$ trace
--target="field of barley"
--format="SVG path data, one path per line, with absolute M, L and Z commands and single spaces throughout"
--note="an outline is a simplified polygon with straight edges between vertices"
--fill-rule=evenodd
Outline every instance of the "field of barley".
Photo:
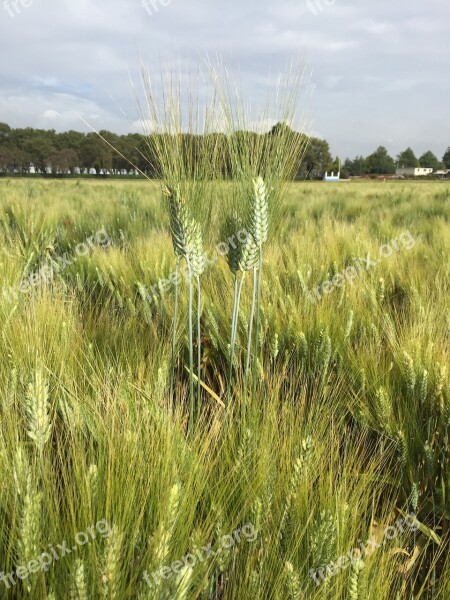
M 229 264 L 234 242 L 223 222 L 219 199 L 205 207 L 204 249 L 206 253 L 198 314 L 195 306 L 194 332 L 189 331 L 186 273 L 177 277 L 167 200 L 158 182 L 0 179 L 0 301 L 1 351 L 0 372 L 0 599 L 221 600 L 448 600 L 450 596 L 450 401 L 448 373 L 450 330 L 449 304 L 450 188 L 447 182 L 350 183 L 333 185 L 297 182 L 283 193 L 276 228 L 265 245 L 254 353 L 246 349 L 253 302 L 250 272 L 243 281 L 239 313 L 233 312 L 234 281 Z M 247 381 L 246 362 L 251 356 L 253 376 Z M 178 306 L 176 328 L 173 316 L 176 291 Z

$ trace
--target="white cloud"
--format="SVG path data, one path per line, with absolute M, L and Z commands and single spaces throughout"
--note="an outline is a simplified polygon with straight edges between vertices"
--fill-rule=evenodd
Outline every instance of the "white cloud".
M 24 8 L 12 20 L 0 4 L 0 43 L 2 54 L 0 66 L 0 120 L 15 126 L 53 127 L 59 130 L 72 128 L 86 130 L 77 113 L 98 129 L 110 129 L 119 133 L 140 130 L 139 116 L 128 81 L 128 68 L 135 82 L 139 81 L 139 53 L 157 82 L 159 70 L 179 66 L 184 73 L 189 65 L 202 64 L 202 56 L 221 54 L 242 80 L 245 93 L 263 104 L 267 85 L 277 79 L 273 74 L 284 68 L 293 56 L 305 56 L 314 75 L 315 94 L 306 104 L 316 128 L 331 142 L 333 153 L 352 154 L 370 151 L 390 138 L 400 147 L 428 140 L 431 149 L 440 155 L 450 143 L 450 127 L 446 123 L 449 83 L 446 77 L 450 47 L 450 3 L 446 0 L 409 0 L 406 12 L 402 3 L 380 0 L 375 3 L 356 0 L 315 1 L 324 8 L 315 15 L 308 8 L 307 0 L 213 0 L 173 0 L 150 16 L 138 0 L 34 0 L 30 7 Z M 415 116 L 421 114 L 420 126 Z
M 54 121 L 61 120 L 62 114 L 54 110 L 50 109 L 46 109 L 43 114 L 43 118 L 49 120 Z

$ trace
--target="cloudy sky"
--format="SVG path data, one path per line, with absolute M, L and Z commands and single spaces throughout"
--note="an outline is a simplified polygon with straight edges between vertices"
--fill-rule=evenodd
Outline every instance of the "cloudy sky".
M 14 127 L 30 126 L 43 128 L 87 130 L 79 114 L 96 128 L 123 133 L 139 130 L 139 117 L 128 79 L 139 81 L 139 55 L 154 76 L 174 64 L 186 69 L 203 61 L 204 56 L 221 55 L 233 71 L 238 73 L 252 99 L 264 98 L 274 79 L 273 74 L 285 69 L 292 57 L 300 57 L 306 62 L 309 82 L 302 109 L 310 125 L 310 132 L 328 140 L 333 153 L 343 157 L 371 153 L 378 145 L 385 145 L 393 155 L 411 145 L 418 155 L 429 149 L 441 157 L 450 142 L 450 0 L 273 0 L 77 0 L 0 0 L 0 120 Z

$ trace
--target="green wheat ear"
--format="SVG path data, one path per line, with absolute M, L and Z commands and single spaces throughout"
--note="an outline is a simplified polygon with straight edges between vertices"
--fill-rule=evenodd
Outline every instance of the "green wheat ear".
M 30 465 L 25 451 L 21 445 L 16 448 L 13 465 L 13 473 L 16 490 L 18 496 L 24 496 L 26 492 L 27 486 L 27 481 L 29 476 L 31 477 Z
M 186 258 L 188 251 L 188 238 L 189 232 L 193 230 L 189 225 L 189 221 L 186 212 L 186 208 L 182 203 L 179 190 L 176 190 L 168 186 L 163 186 L 163 193 L 169 198 L 170 229 L 174 251 L 177 256 Z
M 175 189 L 165 185 L 163 188 L 163 192 L 169 199 L 170 229 L 174 251 L 176 256 L 186 259 L 191 267 L 193 276 L 198 277 L 203 273 L 205 266 L 203 245 L 201 231 L 199 224 L 192 217 L 186 204 L 183 202 L 179 188 Z
M 258 247 L 254 239 L 253 235 L 247 235 L 245 242 L 239 247 L 240 253 L 239 251 L 238 269 L 243 272 L 249 271 L 257 265 L 258 259 Z
M 87 600 L 88 596 L 86 580 L 86 575 L 83 561 L 80 559 L 75 560 L 75 569 L 72 580 L 71 589 L 71 600 Z
M 265 183 L 262 177 L 258 176 L 253 182 L 254 190 L 252 211 L 251 215 L 250 232 L 258 248 L 260 248 L 267 241 L 268 233 L 268 210 L 267 191 Z
M 188 246 L 188 261 L 192 270 L 192 275 L 195 277 L 200 277 L 204 271 L 205 267 L 204 252 L 202 237 L 199 224 L 192 219 L 192 226 L 193 232 L 191 236 L 191 240 Z
M 246 272 L 251 270 L 257 264 L 258 258 L 258 248 L 251 233 L 246 232 L 246 236 L 244 241 L 237 241 L 231 245 L 226 255 L 227 263 L 232 274 L 235 275 L 239 272 Z M 238 231 L 243 231 L 243 222 L 236 216 L 228 218 L 222 231 L 222 238 L 225 239 L 230 234 L 234 234 Z
M 349 596 L 349 600 L 357 600 L 361 598 L 360 593 L 360 574 L 366 564 L 361 559 L 355 562 L 352 562 L 350 575 L 349 580 L 349 586 L 348 590 Z
M 34 485 L 32 475 L 28 474 L 26 485 L 26 491 L 22 501 L 21 511 L 20 532 L 19 538 L 17 542 L 17 552 L 19 560 L 19 564 L 25 564 L 38 555 L 42 528 L 42 493 L 37 491 Z M 29 578 L 25 585 L 28 592 L 30 593 L 34 583 L 34 578 Z
M 103 559 L 102 584 L 103 588 L 103 597 L 113 600 L 119 600 L 119 588 L 120 570 L 122 554 L 123 533 L 119 532 L 118 528 L 115 524 L 112 528 L 111 534 L 107 539 Z
M 51 420 L 49 414 L 49 396 L 48 385 L 43 375 L 42 370 L 36 370 L 33 382 L 29 384 L 27 398 L 28 434 L 35 444 L 40 453 L 49 439 L 51 434 L 52 426 Z
M 230 246 L 229 249 L 225 256 L 229 268 L 232 274 L 236 275 L 239 270 L 239 259 L 240 261 L 242 243 L 238 241 Z M 232 217 L 227 217 L 220 233 L 221 240 L 225 240 L 230 234 L 234 234 L 241 229 L 242 224 L 236 214 Z
M 295 572 L 293 565 L 289 562 L 285 562 L 285 569 L 286 581 L 289 597 L 293 600 L 300 600 L 302 597 L 302 593 L 300 581 L 300 578 L 297 572 Z

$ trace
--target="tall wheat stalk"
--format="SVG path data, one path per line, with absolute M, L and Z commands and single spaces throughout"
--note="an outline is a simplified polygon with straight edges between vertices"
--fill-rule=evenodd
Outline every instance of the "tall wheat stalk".
M 292 69 L 281 85 L 276 86 L 274 99 L 268 98 L 266 105 L 260 110 L 248 112 L 242 91 L 223 66 L 210 67 L 217 92 L 227 135 L 227 157 L 232 184 L 231 191 L 233 198 L 229 204 L 233 213 L 244 213 L 248 232 L 255 247 L 255 259 L 248 270 L 253 270 L 253 284 L 248 333 L 244 380 L 246 386 L 250 371 L 251 358 L 253 357 L 252 393 L 255 394 L 257 377 L 256 372 L 258 358 L 263 257 L 263 245 L 267 242 L 269 225 L 275 230 L 278 222 L 280 203 L 287 182 L 295 176 L 307 145 L 306 136 L 293 130 L 290 126 L 296 122 L 300 86 L 303 74 L 301 69 Z M 231 379 L 232 361 L 234 355 L 239 307 L 239 295 L 244 279 L 238 284 L 237 275 L 234 271 L 233 307 L 229 373 Z M 268 121 L 276 123 L 271 129 L 267 126 Z
M 197 287 L 197 335 L 198 339 L 197 392 L 197 402 L 200 403 L 201 382 L 201 333 L 200 329 L 201 307 L 201 290 L 200 277 L 204 270 L 204 256 L 201 232 L 198 224 L 192 217 L 186 204 L 182 199 L 179 189 L 164 186 L 163 190 L 169 201 L 170 223 L 170 229 L 177 265 L 175 289 L 175 297 L 173 317 L 172 356 L 172 377 L 171 388 L 173 388 L 174 369 L 176 346 L 176 331 L 178 316 L 178 269 L 180 260 L 184 258 L 187 264 L 188 272 L 188 318 L 189 352 L 189 373 L 190 407 L 191 420 L 194 416 L 195 409 L 194 402 L 194 387 L 193 376 L 194 366 L 193 349 L 194 345 L 193 334 L 193 280 L 195 279 Z
M 255 394 L 256 386 L 256 374 L 258 351 L 261 293 L 261 282 L 263 259 L 263 244 L 267 241 L 268 233 L 268 212 L 267 193 L 266 186 L 261 176 L 253 181 L 254 189 L 254 200 L 250 232 L 258 249 L 258 269 L 256 287 L 256 312 L 255 335 L 253 366 L 253 378 L 252 385 L 253 395 Z M 253 294 L 252 305 L 252 310 L 255 300 L 255 294 Z M 251 340 L 249 335 L 249 345 Z
M 233 302 L 230 346 L 229 369 L 229 381 L 231 382 L 239 317 L 241 296 L 246 273 L 252 269 L 256 263 L 257 259 L 257 249 L 253 239 L 242 226 L 242 221 L 235 216 L 232 218 L 227 219 L 226 225 L 222 232 L 222 238 L 224 239 L 231 234 L 246 232 L 244 241 L 236 241 L 227 254 L 227 260 L 229 268 L 233 276 Z M 239 273 L 241 276 L 239 280 Z
M 180 257 L 177 257 L 176 261 L 174 298 L 173 319 L 172 345 L 171 356 L 171 365 L 170 388 L 170 397 L 171 409 L 173 409 L 174 395 L 175 374 L 176 352 L 177 327 L 178 323 L 178 307 L 179 285 L 179 271 Z
M 177 263 L 174 295 L 171 382 L 171 401 L 175 387 L 175 367 L 177 359 L 177 338 L 176 331 L 180 304 L 179 267 L 182 260 L 186 261 L 187 275 L 189 390 L 189 418 L 191 425 L 201 402 L 202 379 L 201 366 L 202 362 L 201 329 L 202 298 L 201 277 L 205 267 L 202 229 L 207 228 L 215 175 L 217 158 L 220 154 L 218 136 L 210 135 L 216 123 L 214 98 L 209 102 L 204 112 L 200 111 L 200 104 L 195 89 L 196 84 L 192 77 L 189 82 L 187 96 L 183 96 L 181 75 L 174 77 L 170 74 L 163 78 L 161 89 L 155 91 L 152 79 L 146 70 L 142 67 L 142 80 L 146 103 L 142 110 L 137 93 L 136 98 L 147 138 L 149 153 L 148 160 L 152 170 L 164 183 L 164 192 L 169 201 L 170 229 Z M 194 327 L 197 340 L 196 398 L 194 398 Z M 196 315 L 194 318 L 194 293 L 196 289 Z

